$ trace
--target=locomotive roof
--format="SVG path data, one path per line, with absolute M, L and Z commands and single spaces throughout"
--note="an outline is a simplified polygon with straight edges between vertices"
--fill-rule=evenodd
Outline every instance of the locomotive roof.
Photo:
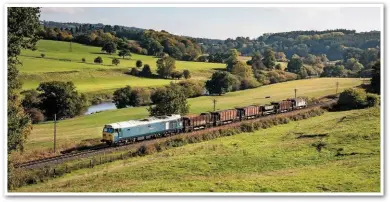
M 108 126 L 108 125 L 115 129 L 118 128 L 125 128 L 148 124 L 152 123 L 156 123 L 164 121 L 169 121 L 176 120 L 181 118 L 181 116 L 176 114 L 172 114 L 174 115 L 170 115 L 158 117 L 149 117 L 145 119 L 137 120 L 131 120 L 127 121 L 119 122 L 109 124 L 105 124 Z

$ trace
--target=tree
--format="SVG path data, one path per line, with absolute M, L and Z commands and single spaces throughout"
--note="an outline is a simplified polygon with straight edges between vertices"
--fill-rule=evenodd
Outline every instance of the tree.
M 206 81 L 206 85 L 205 86 L 207 90 L 208 90 L 210 94 L 216 94 L 221 95 L 225 93 L 229 92 L 233 90 L 233 87 L 237 80 L 233 75 L 227 72 L 223 71 L 217 71 L 215 72 L 214 72 L 210 80 Z
M 173 71 L 171 74 L 171 78 L 174 79 L 180 79 L 183 75 L 183 73 L 178 71 Z
M 83 94 L 80 95 L 76 90 L 76 88 L 72 82 L 50 81 L 52 82 L 41 82 L 37 89 L 40 92 L 39 97 L 41 101 L 40 108 L 44 113 L 47 118 L 52 119 L 54 118 L 54 114 L 56 114 L 58 119 L 65 118 L 73 117 L 82 114 L 86 110 L 87 106 L 87 100 L 85 95 Z
M 275 65 L 275 69 L 279 70 L 283 70 L 281 64 L 279 63 Z
M 348 59 L 345 65 L 345 68 L 352 71 L 353 72 L 357 72 L 363 69 L 364 68 L 362 64 L 358 62 L 355 58 L 352 58 Z
M 180 85 L 172 83 L 170 85 L 166 87 L 156 91 L 151 97 L 152 100 L 155 105 L 156 106 L 151 106 L 148 110 L 151 116 L 157 116 L 173 114 L 181 114 L 181 115 L 185 114 L 189 112 L 189 106 L 188 104 L 186 95 L 183 88 Z
M 137 60 L 136 63 L 136 67 L 138 68 L 142 67 L 142 61 L 141 60 Z
M 125 108 L 128 106 L 130 106 L 131 98 L 131 92 L 132 90 L 130 86 L 126 86 L 126 87 L 118 89 L 113 93 L 113 100 L 117 108 Z
M 123 59 L 127 56 L 131 57 L 129 56 L 131 56 L 130 50 L 126 49 L 122 49 L 124 50 L 120 50 L 120 53 L 119 51 L 118 56 L 122 57 Z
M 227 55 L 229 56 L 227 60 L 226 61 L 226 68 L 228 72 L 231 72 L 234 65 L 238 63 L 239 59 L 238 61 L 239 52 L 235 49 L 231 49 Z
M 106 51 L 104 52 L 111 54 L 116 52 L 117 48 L 115 43 L 111 41 L 106 43 L 105 43 L 103 47 L 102 46 L 102 51 Z
M 45 118 L 41 110 L 40 110 L 36 108 L 33 108 L 26 110 L 26 112 L 29 116 L 30 117 L 33 124 L 34 124 L 44 121 Z
M 118 66 L 116 65 L 120 64 L 120 60 L 116 58 L 115 57 L 112 61 L 112 64 Z
M 380 73 L 381 66 L 380 68 L 380 61 L 378 60 L 372 67 L 372 71 L 371 86 L 373 90 L 374 93 L 380 94 L 381 89 L 380 91 L 381 86 L 380 81 L 381 80 L 380 75 L 381 71 Z
M 41 101 L 39 97 L 39 92 L 33 89 L 24 91 L 21 93 L 24 97 L 21 104 L 22 104 L 23 108 L 26 110 L 34 108 L 39 108 L 40 103 Z
M 21 105 L 20 96 L 21 83 L 19 79 L 19 72 L 16 66 L 21 63 L 18 59 L 22 49 L 30 49 L 34 51 L 36 43 L 39 39 L 40 22 L 39 24 L 40 9 L 35 7 L 8 7 L 7 26 L 7 57 L 7 77 L 8 83 L 7 90 L 8 94 L 7 99 L 7 116 L 8 120 L 7 137 L 8 137 L 7 148 L 8 154 L 15 150 L 19 150 L 23 151 L 24 147 L 24 143 L 32 128 L 30 118 L 24 111 Z M 8 179 L 12 178 L 12 173 L 8 171 Z
M 315 55 L 309 54 L 304 58 L 304 63 L 311 65 L 317 64 L 318 60 L 317 62 L 317 57 Z
M 286 56 L 284 52 L 277 52 L 276 54 L 275 52 L 275 57 L 277 61 L 282 62 L 286 62 L 287 60 Z
M 268 48 L 264 53 L 263 64 L 269 69 L 273 69 L 275 65 L 276 61 L 275 56 L 275 52 L 270 48 Z
M 238 61 L 233 67 L 231 73 L 234 75 L 238 76 L 242 78 L 248 78 L 252 77 L 252 69 L 243 62 L 242 61 Z
M 295 57 L 291 59 L 288 63 L 287 67 L 287 71 L 290 72 L 294 73 L 299 74 L 299 73 L 303 67 L 303 63 L 301 59 Z
M 102 57 L 98 56 L 98 57 L 94 59 L 94 63 L 99 63 L 99 64 L 103 63 L 103 61 Z
M 175 63 L 175 59 L 172 59 L 174 58 L 168 56 L 168 57 L 161 58 L 157 60 L 157 73 L 160 77 L 165 78 L 166 78 L 171 75 L 171 74 L 176 68 Z
M 152 76 L 152 72 L 150 66 L 147 64 L 145 64 L 141 72 L 141 75 L 144 77 L 150 77 Z
M 347 89 L 340 94 L 338 102 L 338 105 L 344 108 L 353 109 L 361 108 L 365 106 L 366 104 L 366 97 L 367 97 L 366 93 L 363 89 L 359 89 L 349 88 L 351 89 Z
M 86 59 L 84 58 L 83 57 L 81 61 L 84 63 L 86 62 Z
M 126 86 L 126 87 L 116 90 L 113 95 L 113 100 L 117 108 L 125 108 L 131 106 L 135 107 L 148 104 L 150 103 L 150 92 L 145 89 L 139 88 L 141 89 L 133 89 L 129 86 Z
M 135 67 L 131 68 L 131 69 L 129 74 L 134 76 L 138 76 L 139 74 L 139 70 Z
M 44 58 L 45 56 L 45 54 L 43 53 L 41 53 L 41 57 Z
M 191 75 L 189 70 L 183 70 L 183 75 L 185 79 L 187 79 L 191 78 Z

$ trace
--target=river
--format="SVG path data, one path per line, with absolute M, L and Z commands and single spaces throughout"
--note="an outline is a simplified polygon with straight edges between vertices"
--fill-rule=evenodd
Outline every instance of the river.
M 93 105 L 89 106 L 87 112 L 85 112 L 85 116 L 86 115 L 98 112 L 103 111 L 114 109 L 116 109 L 116 107 L 114 103 L 110 102 L 102 102 L 102 103 L 95 105 Z

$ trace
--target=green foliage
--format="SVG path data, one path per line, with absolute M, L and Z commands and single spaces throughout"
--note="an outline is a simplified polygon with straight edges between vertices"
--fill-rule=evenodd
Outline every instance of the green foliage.
M 131 106 L 132 101 L 131 98 L 131 94 L 132 90 L 130 86 L 125 86 L 127 87 L 121 88 L 117 90 L 113 93 L 113 100 L 117 108 L 124 108 L 130 106 Z
M 187 70 L 183 70 L 183 75 L 185 79 L 187 79 L 191 78 L 191 74 L 189 70 L 185 69 Z
M 192 80 L 183 80 L 185 81 L 180 81 L 179 84 L 181 86 L 184 88 L 184 91 L 186 95 L 186 97 L 191 98 L 195 97 L 199 97 L 199 96 L 203 95 L 204 91 L 204 82 L 200 81 Z
M 26 112 L 29 116 L 30 117 L 33 124 L 35 124 L 41 122 L 45 120 L 45 118 L 42 112 L 42 111 L 37 108 L 30 108 L 26 110 Z
M 371 107 L 375 107 L 380 105 L 380 96 L 376 94 L 368 93 L 367 94 L 367 99 L 366 97 L 367 105 L 367 106 Z
M 233 68 L 239 61 L 238 59 L 239 53 L 236 49 L 231 49 L 227 54 L 228 57 L 225 63 L 226 63 L 226 68 L 228 72 L 231 72 Z
M 72 82 L 67 82 L 54 81 L 50 82 L 45 82 L 41 83 L 37 89 L 40 93 L 39 97 L 41 101 L 40 108 L 48 119 L 53 119 L 55 114 L 57 114 L 57 119 L 73 117 L 82 114 L 86 110 L 87 106 L 87 100 L 84 94 L 79 94 L 76 90 L 76 88 Z
M 137 60 L 136 63 L 136 67 L 138 68 L 142 67 L 142 61 L 141 60 Z
M 116 65 L 120 64 L 120 60 L 116 58 L 112 59 L 112 64 L 118 66 Z
M 206 81 L 206 85 L 205 86 L 207 90 L 208 90 L 210 94 L 216 94 L 221 95 L 228 92 L 236 90 L 238 90 L 236 86 L 239 85 L 239 80 L 233 75 L 227 72 L 223 71 L 218 71 L 214 72 L 210 80 Z
M 276 62 L 275 53 L 272 49 L 268 48 L 264 53 L 264 57 L 262 61 L 265 66 L 269 69 L 273 69 L 275 65 Z
M 136 88 L 138 89 L 133 89 L 131 92 L 130 98 L 131 102 L 127 104 L 129 104 L 129 106 L 133 106 L 135 107 L 147 105 L 151 103 L 151 98 L 150 100 L 151 95 L 150 91 L 145 88 Z
M 103 61 L 102 57 L 99 56 L 94 59 L 94 63 L 98 63 L 99 64 L 103 63 Z
M 85 60 L 87 59 L 83 58 L 80 60 L 84 63 L 87 61 Z
M 276 51 L 275 56 L 276 61 L 281 62 L 287 62 L 288 61 L 286 56 L 284 52 L 277 52 Z
M 174 114 L 181 114 L 181 115 L 185 114 L 189 112 L 189 106 L 187 100 L 186 94 L 184 91 L 183 87 L 177 84 L 171 83 L 170 85 L 157 91 L 153 93 L 151 97 L 152 101 L 155 105 L 150 107 L 148 110 L 151 116 L 156 116 Z
M 381 90 L 381 84 L 380 80 L 381 80 L 380 76 L 381 72 L 380 73 L 381 66 L 380 61 L 377 61 L 372 67 L 372 71 L 371 86 L 373 90 L 374 93 L 380 94 Z
M 241 79 L 240 90 L 251 89 L 251 88 L 255 88 L 260 86 L 260 84 L 257 80 L 252 77 L 249 77 Z
M 171 74 L 176 68 L 175 62 L 176 62 L 174 58 L 168 56 L 168 57 L 161 58 L 157 60 L 157 73 L 160 77 L 165 78 L 169 78 L 167 77 L 172 75 Z
M 314 65 L 320 62 L 315 55 L 309 54 L 304 58 L 304 61 L 303 61 L 305 64 Z
M 21 93 L 24 97 L 21 104 L 22 104 L 23 108 L 26 110 L 34 108 L 38 108 L 41 102 L 40 98 L 39 97 L 39 92 L 33 89 L 24 91 Z
M 279 63 L 275 65 L 275 69 L 278 70 L 283 70 L 281 64 Z
M 117 49 L 117 47 L 116 43 L 112 42 L 114 41 L 108 41 L 110 42 L 106 42 L 102 48 L 102 51 L 104 51 L 109 54 L 115 53 Z
M 45 54 L 43 53 L 41 53 L 41 57 L 44 58 L 45 56 Z
M 171 78 L 174 79 L 181 79 L 181 78 L 183 75 L 183 73 L 179 71 L 173 71 L 171 74 Z
M 127 56 L 131 57 L 131 55 L 130 50 L 126 49 L 123 49 L 119 51 L 118 56 L 122 57 L 123 59 Z
M 231 70 L 231 73 L 234 75 L 238 76 L 242 78 L 248 78 L 252 77 L 252 69 L 243 62 L 241 61 L 239 61 L 235 64 L 234 64 Z
M 8 7 L 7 10 L 7 68 L 7 90 L 8 94 L 7 99 L 8 104 L 7 107 L 7 119 L 8 123 L 7 132 L 7 150 L 8 154 L 15 150 L 19 150 L 23 151 L 25 142 L 32 129 L 31 122 L 28 115 L 23 110 L 20 100 L 19 92 L 21 87 L 21 83 L 19 79 L 19 72 L 16 65 L 21 63 L 18 58 L 22 49 L 29 49 L 34 50 L 36 49 L 35 45 L 39 39 L 38 34 L 40 27 L 39 19 L 40 13 L 40 9 L 35 7 Z M 12 176 L 11 170 L 9 170 L 8 177 Z
M 306 68 L 303 67 L 303 69 L 302 67 L 298 73 L 299 78 L 304 79 L 308 77 L 308 73 L 306 69 Z
M 366 93 L 363 89 L 349 88 L 351 89 L 347 89 L 340 94 L 338 102 L 338 105 L 343 108 L 348 109 L 356 109 L 363 108 L 365 105 L 366 107 L 366 101 L 367 97 Z
M 151 77 L 153 75 L 150 67 L 148 64 L 145 64 L 140 74 L 141 76 L 146 77 Z
M 129 73 L 129 74 L 134 76 L 138 76 L 140 72 L 139 71 L 136 67 L 135 67 L 131 68 L 131 69 Z
M 287 71 L 290 72 L 298 74 L 300 73 L 302 68 L 303 68 L 303 61 L 299 58 L 292 58 L 288 63 L 287 67 Z
M 347 70 L 351 70 L 353 72 L 357 72 L 363 69 L 364 68 L 362 64 L 358 62 L 359 61 L 354 58 L 349 58 L 351 59 L 348 59 L 345 65 L 345 67 Z
M 325 66 L 322 73 L 321 72 L 321 77 L 341 77 L 345 76 L 346 72 L 343 65 L 328 65 L 326 66 Z

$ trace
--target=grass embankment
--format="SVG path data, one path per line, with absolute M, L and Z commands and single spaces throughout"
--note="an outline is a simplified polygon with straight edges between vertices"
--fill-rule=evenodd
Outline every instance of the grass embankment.
M 298 89 L 297 96 L 319 97 L 335 93 L 335 82 L 339 81 L 339 92 L 343 89 L 359 85 L 362 82 L 358 79 L 321 78 L 320 78 L 319 79 L 299 80 L 269 85 L 253 89 L 228 93 L 222 96 L 206 96 L 189 99 L 190 109 L 190 113 L 195 114 L 212 110 L 213 106 L 213 98 L 217 99 L 217 109 L 225 109 L 240 106 L 246 106 L 252 104 L 264 104 L 294 96 L 294 88 Z M 86 144 L 91 141 L 97 143 L 101 135 L 102 128 L 105 124 L 133 119 L 137 119 L 148 116 L 148 112 L 146 107 L 131 108 L 114 110 L 110 110 L 98 113 L 60 121 L 57 124 L 57 141 L 58 147 L 63 149 L 72 147 L 78 144 Z M 34 157 L 44 156 L 48 154 L 48 150 L 52 148 L 53 144 L 53 122 L 46 122 L 39 124 L 35 124 L 26 144 L 25 152 L 22 156 L 14 154 L 14 160 L 25 160 Z M 271 99 L 265 99 L 265 96 L 271 96 Z
M 102 53 L 100 47 L 87 46 L 82 44 L 72 43 L 72 49 L 71 53 L 69 42 L 65 42 L 45 40 L 40 40 L 37 45 L 37 51 L 26 50 L 22 51 L 20 58 L 23 64 L 20 68 L 23 85 L 23 89 L 35 89 L 42 81 L 74 81 L 78 91 L 86 93 L 109 92 L 127 85 L 144 87 L 149 86 L 167 85 L 172 80 L 166 79 L 153 79 L 131 76 L 123 73 L 135 66 L 136 61 L 140 60 L 145 64 L 149 64 L 153 72 L 157 69 L 156 62 L 158 58 L 151 56 L 132 54 L 131 59 L 127 58 L 123 59 L 116 54 L 111 55 Z M 193 79 L 198 79 L 205 80 L 217 69 L 224 68 L 225 64 L 197 62 L 176 61 L 176 69 L 179 71 L 186 69 L 190 70 Z M 93 59 L 99 56 L 103 57 L 103 64 L 94 64 Z M 118 66 L 112 65 L 112 58 L 120 58 L 120 63 Z M 81 62 L 82 58 L 86 58 L 86 63 Z M 41 53 L 45 54 L 44 58 L 41 57 Z
M 366 109 L 337 112 L 327 112 L 321 116 L 295 122 L 251 133 L 244 133 L 180 147 L 145 156 L 119 161 L 89 169 L 84 169 L 76 171 L 59 178 L 35 185 L 23 187 L 15 191 L 22 192 L 159 192 L 380 192 L 380 108 L 371 108 Z

